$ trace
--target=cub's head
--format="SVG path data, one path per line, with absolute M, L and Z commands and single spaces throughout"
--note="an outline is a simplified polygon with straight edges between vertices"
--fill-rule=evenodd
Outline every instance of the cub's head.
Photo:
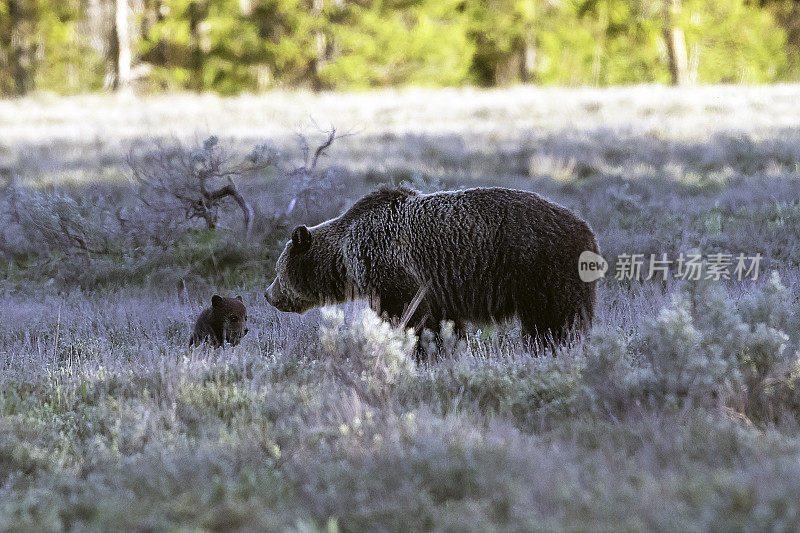
M 246 326 L 247 316 L 247 312 L 240 295 L 235 298 L 222 297 L 215 294 L 212 298 L 212 320 L 219 329 L 223 332 L 224 340 L 234 346 L 238 344 L 243 336 L 247 334 L 248 330 Z
M 325 244 L 324 239 L 315 229 L 314 233 L 305 226 L 299 226 L 293 230 L 291 240 L 287 243 L 276 264 L 276 278 L 267 289 L 265 296 L 269 303 L 281 311 L 288 312 L 302 313 L 312 308 L 341 300 L 341 278 L 337 275 L 333 247 Z

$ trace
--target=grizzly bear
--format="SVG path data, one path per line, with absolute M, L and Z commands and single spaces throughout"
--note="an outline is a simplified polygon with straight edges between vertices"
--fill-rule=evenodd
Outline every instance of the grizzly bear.
M 582 282 L 579 276 L 579 255 L 585 251 L 598 252 L 598 245 L 590 226 L 567 209 L 530 192 L 496 187 L 436 192 L 427 195 L 404 187 L 383 188 L 362 198 L 340 216 L 311 228 L 298 226 L 276 262 L 277 275 L 264 296 L 277 310 L 301 313 L 315 306 L 338 303 L 355 298 L 368 298 L 372 308 L 384 318 L 437 332 L 443 320 L 451 320 L 462 334 L 465 322 L 484 324 L 519 318 L 525 340 L 558 346 L 571 338 L 571 333 L 585 331 L 593 319 L 597 282 Z
M 241 296 L 234 298 L 222 297 L 215 294 L 212 298 L 212 306 L 202 311 L 196 322 L 193 333 L 190 339 L 190 346 L 196 346 L 202 343 L 206 342 L 216 348 L 222 346 L 227 342 L 234 346 L 238 344 L 243 336 L 247 334 L 248 330 L 246 326 L 247 314 Z

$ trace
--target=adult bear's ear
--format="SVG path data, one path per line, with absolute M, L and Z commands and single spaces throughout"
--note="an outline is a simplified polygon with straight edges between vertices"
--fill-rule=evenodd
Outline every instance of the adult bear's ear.
M 237 299 L 241 302 L 243 302 L 243 300 L 241 296 L 242 295 L 237 295 L 236 298 Z
M 216 294 L 212 296 L 212 307 L 219 307 L 223 300 L 224 299 L 220 296 Z
M 311 244 L 311 235 L 307 227 L 303 225 L 295 228 L 292 234 L 292 239 L 293 245 L 298 252 L 302 253 L 306 251 L 310 248 Z

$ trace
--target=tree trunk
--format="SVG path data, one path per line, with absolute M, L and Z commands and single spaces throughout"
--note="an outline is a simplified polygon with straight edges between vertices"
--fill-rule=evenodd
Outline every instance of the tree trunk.
M 132 59 L 129 30 L 129 23 L 130 13 L 128 4 L 128 0 L 115 0 L 115 13 L 113 37 L 114 63 L 114 72 L 113 89 L 117 91 L 127 90 L 130 86 L 131 78 L 131 63 Z
M 675 26 L 675 18 L 680 15 L 682 7 L 681 0 L 664 0 L 664 38 L 666 43 L 668 59 L 671 77 L 671 83 L 677 86 L 689 84 L 689 78 L 687 52 L 685 38 L 683 30 Z
M 27 94 L 31 88 L 31 74 L 30 70 L 32 61 L 29 39 L 26 30 L 26 18 L 33 18 L 33 14 L 27 13 L 22 4 L 22 0 L 9 0 L 8 8 L 10 23 L 10 47 L 8 51 L 8 60 L 14 87 L 15 94 L 19 96 Z
M 142 61 L 161 67 L 167 66 L 167 57 L 166 44 L 163 39 L 154 37 L 154 28 L 163 23 L 165 18 L 163 0 L 144 0 L 144 12 L 141 22 L 140 39 L 149 43 L 155 41 L 155 43 L 151 50 L 141 57 Z M 168 90 L 168 83 L 162 79 L 158 83 L 162 90 Z
M 317 29 L 314 33 L 314 56 L 311 60 L 308 71 L 312 90 L 317 91 L 322 90 L 322 85 L 320 73 L 325 64 L 326 56 L 326 50 L 327 46 L 325 33 L 321 30 Z M 324 8 L 324 0 L 312 0 L 311 13 L 315 18 L 319 18 Z
M 506 54 L 499 55 L 494 66 L 493 86 L 507 87 L 512 85 L 518 77 L 523 67 L 524 57 L 524 48 L 515 44 L 510 52 Z
M 80 31 L 84 34 L 86 41 L 98 55 L 104 58 L 106 69 L 104 80 L 104 88 L 114 88 L 116 77 L 116 71 L 117 45 L 114 24 L 114 0 L 87 0 L 84 7 L 85 19 L 82 23 Z
M 525 40 L 524 58 L 521 67 L 521 81 L 524 83 L 529 83 L 533 82 L 535 77 L 536 57 L 536 50 L 535 41 L 529 33 Z
M 190 57 L 190 88 L 195 91 L 199 92 L 204 90 L 203 71 L 204 58 L 203 47 L 202 22 L 205 17 L 205 7 L 204 2 L 194 1 L 189 4 Z
M 248 17 L 252 15 L 254 11 L 255 7 L 255 0 L 239 0 L 240 10 L 243 16 Z

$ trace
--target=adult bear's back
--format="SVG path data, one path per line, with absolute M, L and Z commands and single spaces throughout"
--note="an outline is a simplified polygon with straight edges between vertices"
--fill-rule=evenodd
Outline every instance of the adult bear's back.
M 597 252 L 596 240 L 589 226 L 570 211 L 531 192 L 501 188 L 476 188 L 459 191 L 448 191 L 409 197 L 404 205 L 408 223 L 404 225 L 404 241 L 408 242 L 412 257 L 409 267 L 420 282 L 425 283 L 436 305 L 440 306 L 442 315 L 450 319 L 483 322 L 491 320 L 501 321 L 518 314 L 526 329 L 565 329 L 567 321 L 588 324 L 593 314 L 596 284 L 581 282 L 578 273 L 578 258 L 584 250 Z

